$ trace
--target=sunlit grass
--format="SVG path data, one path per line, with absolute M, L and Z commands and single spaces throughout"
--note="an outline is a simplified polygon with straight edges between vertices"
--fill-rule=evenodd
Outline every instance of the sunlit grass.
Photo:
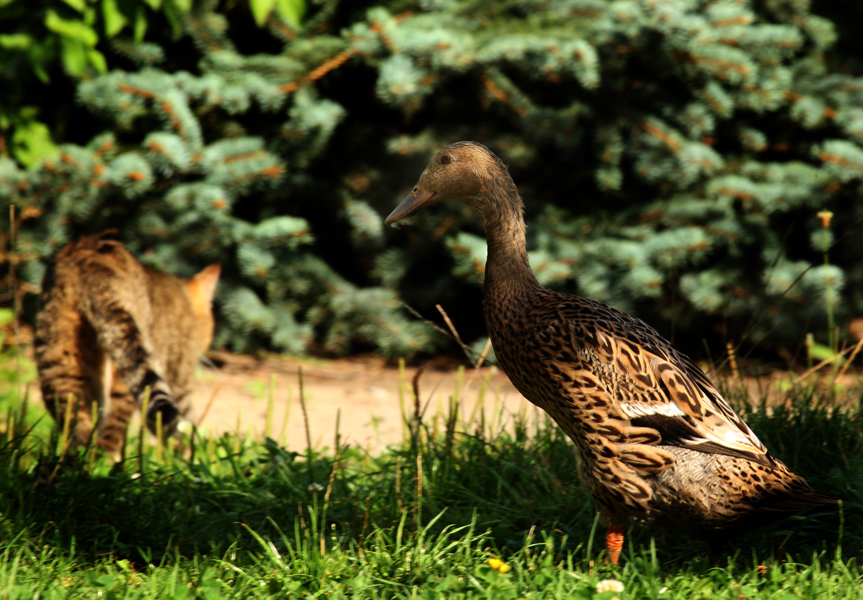
M 7 399 L 0 448 L 0 588 L 7 598 L 284 598 L 320 596 L 370 598 L 730 598 L 863 597 L 858 559 L 863 549 L 863 437 L 859 401 L 846 399 L 843 410 L 831 410 L 810 385 L 790 388 L 786 402 L 771 406 L 736 402 L 736 407 L 768 447 L 817 489 L 843 498 L 842 507 L 816 509 L 737 538 L 731 554 L 712 566 L 702 545 L 681 532 L 634 527 L 628 536 L 620 569 L 605 565 L 602 536 L 571 442 L 546 419 L 504 414 L 502 409 L 465 414 L 457 397 L 443 411 L 417 418 L 408 382 L 404 385 L 405 440 L 374 456 L 357 447 L 321 448 L 294 454 L 273 440 L 244 438 L 235 434 L 193 440 L 184 454 L 129 439 L 124 460 L 118 464 L 84 449 L 62 456 L 62 432 L 39 420 L 46 434 L 32 428 L 36 407 L 23 416 Z M 620 581 L 624 591 L 611 584 L 597 585 L 604 580 Z M 490 393 L 479 385 L 471 393 Z

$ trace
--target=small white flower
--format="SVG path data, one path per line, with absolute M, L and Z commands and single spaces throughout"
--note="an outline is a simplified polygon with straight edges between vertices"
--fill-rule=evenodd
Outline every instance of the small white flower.
M 624 586 L 622 582 L 618 580 L 612 579 L 607 579 L 601 581 L 597 583 L 596 588 L 596 593 L 615 592 L 621 592 L 624 590 Z
M 192 422 L 186 419 L 182 419 L 177 423 L 176 428 L 177 432 L 181 434 L 186 436 L 190 436 L 193 434 L 195 426 Z
M 668 588 L 666 587 L 664 587 L 660 589 L 658 593 L 660 594 L 664 593 L 668 591 Z
M 313 493 L 315 493 L 325 490 L 324 486 L 316 482 L 313 482 L 308 486 L 308 490 Z

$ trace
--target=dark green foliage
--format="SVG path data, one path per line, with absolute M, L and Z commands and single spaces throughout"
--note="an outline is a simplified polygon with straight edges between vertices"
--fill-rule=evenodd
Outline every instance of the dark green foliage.
M 126 35 L 142 43 L 149 24 L 165 18 L 175 34 L 182 31 L 184 19 L 192 6 L 185 0 L 97 0 L 90 2 L 83 0 L 58 1 L 54 0 L 38 0 L 28 3 L 9 1 L 0 3 L 0 86 L 4 91 L 0 101 L 0 155 L 9 154 L 27 167 L 57 153 L 56 141 L 63 138 L 63 132 L 51 129 L 45 121 L 45 116 L 54 121 L 57 116 L 43 113 L 57 109 L 56 98 L 50 97 L 67 87 L 64 74 L 77 79 L 108 72 L 108 64 L 105 53 L 105 41 L 112 40 L 116 50 L 122 52 L 129 42 L 119 40 L 118 35 Z M 162 49 L 152 44 L 139 43 L 136 50 L 146 63 L 163 59 Z M 60 106 L 60 112 L 67 112 L 72 106 Z M 290 3 L 298 0 L 282 0 Z
M 370 346 L 388 354 L 408 354 L 433 347 L 430 330 L 403 315 L 398 296 L 427 313 L 440 301 L 469 340 L 483 332 L 474 285 L 481 276 L 485 248 L 474 218 L 461 207 L 431 209 L 408 232 L 386 236 L 380 220 L 415 181 L 431 152 L 463 137 L 484 142 L 508 162 L 527 202 L 532 262 L 542 282 L 607 302 L 683 332 L 684 343 L 694 344 L 717 324 L 733 341 L 749 335 L 796 343 L 808 330 L 822 331 L 861 310 L 861 286 L 858 191 L 863 170 L 861 83 L 847 54 L 830 53 L 836 38 L 833 23 L 811 12 L 808 2 L 724 0 L 454 2 L 390 0 L 379 4 L 321 0 L 311 3 L 302 26 L 274 12 L 258 30 L 267 2 L 194 5 L 177 40 L 149 27 L 143 41 L 119 40 L 107 54 L 108 71 L 76 85 L 82 121 L 113 132 L 94 137 L 91 131 L 62 139 L 61 154 L 25 170 L 0 157 L 0 196 L 5 204 L 38 207 L 43 216 L 24 223 L 18 249 L 44 257 L 81 231 L 119 225 L 132 248 L 150 262 L 184 275 L 212 260 L 225 265 L 217 342 L 244 351 L 264 346 L 297 353 L 316 344 L 335 353 Z M 836 214 L 827 231 L 815 213 L 827 207 Z M 24 272 L 35 283 L 41 270 L 32 262 Z

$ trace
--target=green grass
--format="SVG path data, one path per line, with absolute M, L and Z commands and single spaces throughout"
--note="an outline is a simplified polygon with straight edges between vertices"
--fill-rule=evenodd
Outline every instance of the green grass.
M 375 456 L 353 447 L 292 454 L 271 440 L 252 440 L 233 435 L 194 441 L 186 455 L 159 449 L 131 438 L 123 461 L 116 464 L 87 450 L 63 456 L 63 437 L 34 406 L 22 410 L 8 393 L 0 405 L 6 416 L 0 428 L 0 598 L 513 598 L 729 598 L 863 598 L 863 572 L 858 561 L 863 549 L 863 442 L 860 403 L 835 410 L 809 387 L 789 390 L 787 405 L 776 408 L 736 406 L 768 447 L 819 490 L 843 498 L 842 508 L 828 507 L 791 517 L 733 540 L 734 553 L 711 566 L 700 543 L 674 531 L 636 527 L 630 532 L 620 568 L 604 565 L 603 534 L 579 471 L 573 446 L 553 424 L 519 418 L 507 429 L 500 414 L 464 415 L 456 402 L 439 418 L 407 419 L 405 441 Z M 596 592 L 597 582 L 610 578 L 622 581 L 624 592 Z M 497 557 L 511 566 L 506 574 L 493 569 L 487 560 Z

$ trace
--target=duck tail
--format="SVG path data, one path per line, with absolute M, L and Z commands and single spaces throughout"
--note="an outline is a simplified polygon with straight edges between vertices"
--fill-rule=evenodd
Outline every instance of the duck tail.
M 768 510 L 773 510 L 785 512 L 794 512 L 802 510 L 806 508 L 828 504 L 834 504 L 838 502 L 839 498 L 825 494 L 810 489 L 805 492 L 782 498 L 781 498 L 763 507 Z

